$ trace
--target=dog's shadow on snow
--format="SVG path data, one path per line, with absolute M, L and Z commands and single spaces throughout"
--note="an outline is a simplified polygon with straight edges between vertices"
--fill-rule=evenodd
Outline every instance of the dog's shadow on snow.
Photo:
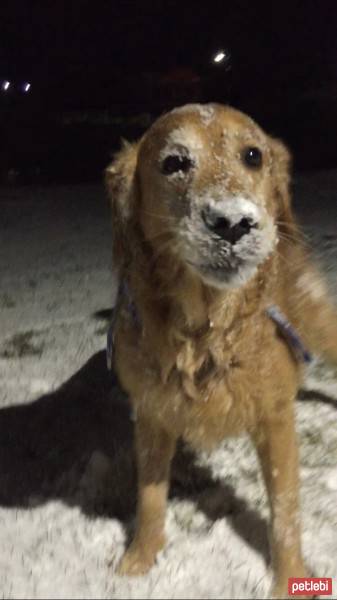
M 118 386 L 115 376 L 107 371 L 105 353 L 101 351 L 93 356 L 81 369 L 57 390 L 28 405 L 18 405 L 0 409 L 0 504 L 9 507 L 34 507 L 53 499 L 60 499 L 69 505 L 78 506 L 90 517 L 118 518 L 127 523 L 134 514 L 136 493 L 135 464 L 133 450 L 133 425 L 127 399 Z M 187 449 L 179 447 L 172 469 L 171 496 L 192 500 L 207 516 L 211 522 L 222 517 L 228 518 L 234 530 L 268 560 L 267 524 L 258 513 L 250 508 L 242 498 L 238 498 L 232 486 L 222 482 L 214 481 L 208 468 L 195 465 L 195 456 Z

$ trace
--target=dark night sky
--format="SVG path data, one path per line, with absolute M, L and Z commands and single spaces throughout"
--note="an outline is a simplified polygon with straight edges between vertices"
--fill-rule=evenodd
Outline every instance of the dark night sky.
M 268 1 L 240 0 L 165 0 L 88 0 L 0 0 L 0 81 L 6 79 L 13 83 L 9 92 L 0 91 L 0 129 L 2 141 L 1 162 L 4 173 L 13 165 L 37 164 L 48 173 L 54 164 L 58 175 L 63 169 L 81 179 L 87 173 L 100 174 L 113 149 L 118 148 L 121 136 L 132 140 L 141 134 L 145 125 L 132 123 L 132 118 L 144 114 L 153 117 L 176 105 L 191 101 L 216 101 L 229 103 L 251 114 L 264 128 L 286 140 L 294 152 L 296 164 L 308 168 L 337 164 L 337 0 Z M 172 83 L 172 75 L 178 67 L 187 67 L 200 77 L 196 92 L 181 93 L 181 84 Z M 211 58 L 219 48 L 227 49 L 231 55 L 230 69 L 212 64 Z M 111 124 L 95 122 L 96 114 L 111 115 Z M 29 94 L 19 93 L 18 83 L 31 82 Z M 83 124 L 75 122 L 82 114 L 88 120 Z M 66 121 L 70 113 L 73 121 Z
M 267 69 L 283 71 L 298 61 L 318 63 L 323 76 L 327 61 L 337 64 L 337 7 L 335 2 L 323 1 L 282 2 L 226 1 L 212 2 L 156 1 L 93 1 L 31 0 L 1 4 L 0 65 L 1 77 L 32 79 L 46 83 L 53 79 L 66 83 L 77 77 L 96 76 L 98 80 L 117 75 L 122 70 L 129 72 L 164 70 L 177 65 L 190 65 L 198 69 L 206 67 L 212 51 L 223 46 L 230 48 L 236 69 L 266 77 Z

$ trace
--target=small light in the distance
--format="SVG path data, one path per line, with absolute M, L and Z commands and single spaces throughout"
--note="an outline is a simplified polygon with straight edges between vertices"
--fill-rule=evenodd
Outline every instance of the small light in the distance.
M 225 52 L 221 50 L 222 51 L 217 52 L 215 56 L 213 57 L 213 61 L 214 63 L 218 63 L 222 62 L 225 58 L 226 56 Z
M 6 80 L 2 82 L 1 87 L 3 91 L 7 91 L 8 90 L 10 86 L 10 82 Z
M 31 86 L 31 84 L 27 82 L 27 84 L 26 82 L 23 86 L 23 91 L 26 93 L 30 90 Z

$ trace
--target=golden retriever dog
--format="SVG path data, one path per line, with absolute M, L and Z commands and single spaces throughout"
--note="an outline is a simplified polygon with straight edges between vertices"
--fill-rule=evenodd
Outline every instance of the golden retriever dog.
M 269 498 L 271 511 L 271 548 L 274 573 L 273 597 L 287 597 L 288 577 L 301 577 L 307 574 L 302 557 L 299 506 L 298 454 L 294 421 L 294 401 L 300 385 L 307 350 L 318 351 L 337 363 L 337 321 L 320 277 L 309 260 L 292 211 L 289 193 L 289 153 L 281 142 L 266 135 L 251 118 L 225 105 L 186 105 L 158 118 L 138 143 L 124 146 L 107 170 L 106 177 L 113 212 L 113 249 L 121 283 L 113 327 L 115 368 L 122 386 L 129 395 L 135 414 L 135 437 L 138 473 L 138 501 L 136 533 L 119 566 L 119 574 L 138 575 L 148 572 L 165 543 L 164 526 L 171 464 L 178 438 L 195 448 L 210 449 L 226 437 L 248 432 L 256 446 Z

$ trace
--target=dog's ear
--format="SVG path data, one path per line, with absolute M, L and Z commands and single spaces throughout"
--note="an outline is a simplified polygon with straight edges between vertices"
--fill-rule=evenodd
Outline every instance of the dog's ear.
M 273 191 L 277 205 L 277 218 L 280 225 L 280 229 L 294 230 L 297 226 L 296 225 L 295 218 L 292 212 L 290 190 L 290 178 L 292 158 L 290 152 L 280 140 L 274 138 L 270 138 L 271 156 L 272 163 L 271 168 Z
M 136 188 L 136 171 L 139 143 L 133 143 L 123 142 L 122 148 L 114 157 L 113 161 L 107 168 L 105 172 L 105 181 L 112 209 L 113 247 L 114 259 L 118 267 L 120 267 L 127 262 L 130 254 L 130 225 L 132 221 L 135 206 Z

